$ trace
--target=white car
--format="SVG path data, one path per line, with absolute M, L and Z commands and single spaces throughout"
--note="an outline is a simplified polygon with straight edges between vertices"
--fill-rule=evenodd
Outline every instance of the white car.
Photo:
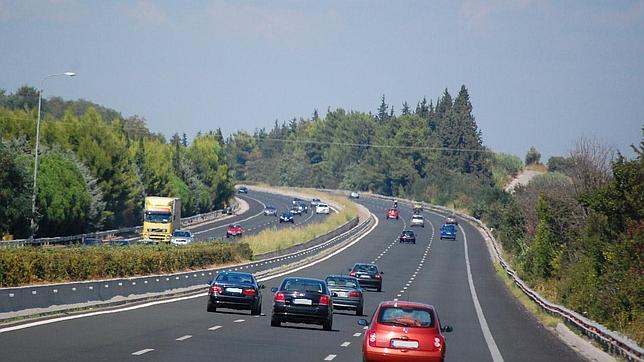
M 190 231 L 186 230 L 175 230 L 173 234 L 172 235 L 170 242 L 174 245 L 187 245 L 192 243 L 193 241 L 193 235 Z
M 350 198 L 354 199 L 358 199 L 359 197 L 359 193 L 355 191 L 352 191 L 350 194 Z
M 316 214 L 329 214 L 330 212 L 330 208 L 328 204 L 322 203 L 318 203 L 316 206 Z
M 410 222 L 410 226 L 419 226 L 424 227 L 424 219 L 423 215 L 418 214 L 414 214 L 416 215 L 413 215 Z

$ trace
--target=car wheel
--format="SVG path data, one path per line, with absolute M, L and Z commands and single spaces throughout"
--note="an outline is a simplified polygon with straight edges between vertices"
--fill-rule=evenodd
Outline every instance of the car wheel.
M 207 307 L 207 312 L 216 312 L 216 305 L 214 303 L 208 302 Z
M 230 238 L 230 235 L 228 234 L 227 233 L 226 238 Z
M 274 327 L 281 327 L 281 322 L 278 320 L 272 318 L 271 321 L 271 326 Z
M 323 329 L 327 331 L 331 331 L 332 329 L 332 319 L 328 319 L 323 325 Z
M 363 314 L 363 304 L 360 304 L 356 310 L 356 315 L 358 316 L 362 316 Z
M 251 310 L 251 315 L 261 315 L 261 303 L 258 302 L 256 306 L 254 306 Z

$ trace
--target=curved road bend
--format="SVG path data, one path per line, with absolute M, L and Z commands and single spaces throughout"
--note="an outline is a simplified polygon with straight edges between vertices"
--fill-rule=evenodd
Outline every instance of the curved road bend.
M 332 332 L 326 332 L 317 326 L 284 323 L 282 328 L 270 327 L 271 287 L 279 285 L 281 277 L 262 282 L 268 287 L 264 293 L 263 316 L 253 317 L 244 311 L 225 310 L 219 313 L 205 313 L 206 297 L 190 299 L 112 314 L 64 321 L 0 334 L 0 346 L 4 361 L 85 360 L 179 361 L 205 359 L 232 361 L 289 361 L 356 361 L 361 359 L 362 328 L 355 322 L 360 318 L 350 313 L 336 311 Z M 342 253 L 295 273 L 302 276 L 323 277 L 327 274 L 345 272 L 354 262 L 375 260 L 384 272 L 383 292 L 366 292 L 365 313 L 371 314 L 380 300 L 399 298 L 431 303 L 437 307 L 443 323 L 454 326 L 454 332 L 447 334 L 447 361 L 493 361 L 491 348 L 479 321 L 468 280 L 463 235 L 459 234 L 457 241 L 439 240 L 437 233 L 444 217 L 425 212 L 428 222 L 425 228 L 416 228 L 419 242 L 415 245 L 398 244 L 397 237 L 411 216 L 411 209 L 403 208 L 400 220 L 385 220 L 383 216 L 388 203 L 378 200 L 360 199 L 381 221 L 373 232 Z M 498 353 L 495 360 L 516 361 L 582 361 L 579 357 L 545 329 L 518 304 L 495 274 L 482 237 L 469 225 L 461 223 L 466 234 L 471 273 L 479 303 Z

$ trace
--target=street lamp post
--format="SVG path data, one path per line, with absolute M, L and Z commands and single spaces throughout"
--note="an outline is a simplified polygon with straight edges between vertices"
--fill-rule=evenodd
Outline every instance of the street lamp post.
M 52 77 L 61 76 L 67 76 L 72 77 L 77 74 L 73 72 L 65 72 L 61 73 L 51 74 L 46 76 L 42 78 L 38 92 L 39 92 L 38 108 L 36 134 L 35 151 L 34 174 L 32 196 L 32 200 L 31 221 L 30 225 L 31 231 L 31 235 L 30 239 L 34 240 L 34 236 L 36 229 L 36 220 L 35 216 L 36 208 L 37 177 L 38 165 L 39 131 L 41 118 L 41 112 L 42 96 L 44 84 L 45 80 Z

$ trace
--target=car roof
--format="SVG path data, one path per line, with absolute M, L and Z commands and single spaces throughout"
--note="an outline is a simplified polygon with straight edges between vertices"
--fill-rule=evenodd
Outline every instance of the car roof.
M 255 276 L 251 273 L 243 272 L 234 272 L 224 271 L 217 274 L 219 275 L 223 274 L 232 275 L 249 276 Z
M 382 307 L 390 307 L 413 308 L 425 308 L 433 310 L 435 310 L 435 309 L 432 304 L 427 304 L 418 302 L 406 301 L 402 301 L 398 300 L 398 301 L 391 300 L 389 301 L 385 301 L 381 302 L 379 306 Z
M 378 267 L 377 264 L 371 263 L 362 263 L 358 262 L 360 263 L 356 263 L 355 262 L 354 267 L 358 265 L 361 265 L 374 266 Z
M 343 274 L 330 274 L 325 277 L 325 279 L 328 278 L 341 278 L 352 279 L 357 281 L 358 279 L 349 275 Z
M 316 282 L 325 283 L 325 281 L 320 279 L 304 277 L 287 277 L 283 279 L 283 282 L 289 280 L 305 281 Z

